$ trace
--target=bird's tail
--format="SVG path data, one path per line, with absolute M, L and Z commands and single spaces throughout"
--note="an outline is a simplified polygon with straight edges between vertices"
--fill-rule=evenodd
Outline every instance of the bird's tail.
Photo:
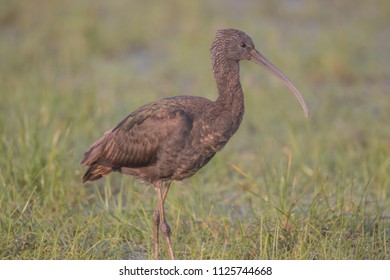
M 93 164 L 89 166 L 82 179 L 83 184 L 84 183 L 88 181 L 95 181 L 99 179 L 105 175 L 109 174 L 112 170 L 112 168 L 107 166 L 100 165 L 96 163 Z

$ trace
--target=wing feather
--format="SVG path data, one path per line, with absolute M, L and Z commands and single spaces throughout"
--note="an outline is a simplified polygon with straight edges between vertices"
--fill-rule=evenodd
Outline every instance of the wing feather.
M 149 166 L 156 163 L 159 153 L 159 149 L 163 143 L 169 140 L 169 136 L 178 132 L 182 134 L 188 133 L 192 127 L 192 120 L 180 107 L 171 102 L 158 102 L 147 104 L 128 116 L 113 129 L 107 132 L 97 141 L 92 145 L 90 149 L 86 152 L 81 164 L 88 166 L 93 164 L 97 164 L 114 168 L 126 167 L 133 168 Z

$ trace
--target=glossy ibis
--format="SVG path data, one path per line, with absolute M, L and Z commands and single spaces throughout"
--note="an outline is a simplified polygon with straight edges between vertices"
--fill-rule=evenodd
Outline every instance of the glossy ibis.
M 97 141 L 90 148 L 85 154 L 81 164 L 89 167 L 83 177 L 83 182 L 97 180 L 113 171 L 117 171 L 129 175 L 135 176 L 148 183 L 153 185 L 158 197 L 158 202 L 153 214 L 154 226 L 154 253 L 157 260 L 159 248 L 159 228 L 163 234 L 170 258 L 175 259 L 171 243 L 171 230 L 166 220 L 164 210 L 164 202 L 172 181 L 184 179 L 193 175 L 211 159 L 228 141 L 237 130 L 242 120 L 244 112 L 244 98 L 239 76 L 239 61 L 244 60 L 252 61 L 260 65 L 280 79 L 291 89 L 300 103 L 307 117 L 309 112 L 300 93 L 284 74 L 256 50 L 252 39 L 242 31 L 231 29 L 224 29 L 217 32 L 211 47 L 212 67 L 217 86 L 218 97 L 215 102 L 202 97 L 188 96 L 181 96 L 166 98 L 144 105 L 129 115 L 114 128 L 108 131 Z

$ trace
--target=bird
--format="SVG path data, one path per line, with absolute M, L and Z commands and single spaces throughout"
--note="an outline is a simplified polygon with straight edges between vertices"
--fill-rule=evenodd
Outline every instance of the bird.
M 157 204 L 153 212 L 154 250 L 154 258 L 159 259 L 159 235 L 160 229 L 163 237 L 170 260 L 175 258 L 171 240 L 171 229 L 165 217 L 164 204 L 172 182 L 182 180 L 191 176 L 208 163 L 217 152 L 222 149 L 239 127 L 244 115 L 244 96 L 239 75 L 240 61 L 248 60 L 261 66 L 278 78 L 292 91 L 299 102 L 307 118 L 308 110 L 302 95 L 288 78 L 256 49 L 252 39 L 245 32 L 235 29 L 220 29 L 216 33 L 210 49 L 212 68 L 218 93 L 218 98 L 214 101 L 198 96 L 179 96 L 164 98 L 142 106 L 126 117 L 112 129 L 106 132 L 85 153 L 80 165 L 88 167 L 81 182 L 95 181 L 112 172 L 118 172 L 136 177 L 143 182 L 154 186 L 157 196 Z

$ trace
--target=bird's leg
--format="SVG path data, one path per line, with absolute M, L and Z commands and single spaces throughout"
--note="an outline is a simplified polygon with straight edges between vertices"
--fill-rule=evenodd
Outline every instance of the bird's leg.
M 159 189 L 163 186 L 163 183 L 159 181 L 159 182 L 156 183 L 155 188 L 158 193 L 158 204 L 154 210 L 153 216 L 154 226 L 154 258 L 158 260 L 159 242 L 159 236 L 160 216 L 160 197 L 161 197 L 162 201 L 162 203 L 164 203 L 170 186 L 170 181 L 165 187 L 162 191 L 162 195 L 160 196 Z
M 158 253 L 159 255 L 159 236 L 160 216 L 160 210 L 159 212 L 160 207 L 160 203 L 161 197 L 160 190 L 163 184 L 162 181 L 157 181 L 154 185 L 154 187 L 157 193 L 158 197 L 158 201 L 155 209 L 154 210 L 153 216 L 154 226 L 154 259 L 158 259 L 159 258 Z
M 161 208 L 160 213 L 160 218 L 162 222 L 161 227 L 162 232 L 165 238 L 167 248 L 169 253 L 170 259 L 174 260 L 174 255 L 171 243 L 171 229 L 165 218 L 164 203 L 168 192 L 170 187 L 171 182 L 167 181 L 163 190 L 162 195 L 162 203 L 160 207 Z
M 158 259 L 159 243 L 159 226 L 160 222 L 159 207 L 157 206 L 154 210 L 153 216 L 154 226 L 154 259 Z
M 169 255 L 172 260 L 174 259 L 174 255 L 171 243 L 171 229 L 169 225 L 166 221 L 165 215 L 164 204 L 171 183 L 172 182 L 168 181 L 164 184 L 161 185 L 164 186 L 162 193 L 158 194 L 161 195 L 161 202 L 159 206 L 159 210 L 161 225 L 160 223 L 161 229 L 161 230 L 165 239 L 165 241 Z
M 155 256 L 156 260 L 158 257 L 159 239 L 158 241 L 159 229 L 159 225 L 161 226 L 161 230 L 165 239 L 166 244 L 170 258 L 174 260 L 174 256 L 170 238 L 171 234 L 171 230 L 169 225 L 166 221 L 165 217 L 164 204 L 171 182 L 166 182 L 165 185 L 161 182 L 159 182 L 154 185 L 158 195 L 158 204 L 154 211 L 154 216 L 153 214 L 154 222 L 154 230 L 155 234 L 154 238 L 155 250 Z

